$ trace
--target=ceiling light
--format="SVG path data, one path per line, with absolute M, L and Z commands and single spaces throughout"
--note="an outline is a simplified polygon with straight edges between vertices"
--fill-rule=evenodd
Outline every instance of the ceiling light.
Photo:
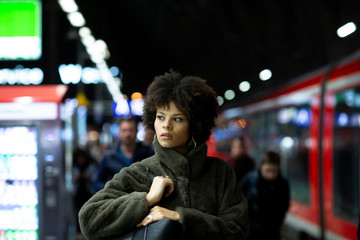
M 89 36 L 93 36 L 91 34 L 91 30 L 87 27 L 81 27 L 79 30 L 79 34 L 81 38 L 85 38 Z
M 350 22 L 346 24 L 341 27 L 337 30 L 337 35 L 341 38 L 343 38 L 347 36 L 356 31 L 356 25 L 352 22 Z
M 83 16 L 80 12 L 70 12 L 72 13 L 68 13 L 67 17 L 70 22 L 72 26 L 77 27 L 81 27 L 85 25 L 85 20 Z
M 218 96 L 217 99 L 219 106 L 223 105 L 224 103 L 224 98 L 220 96 Z
M 235 98 L 235 92 L 234 91 L 230 89 L 231 90 L 227 90 L 224 95 L 225 99 L 227 100 L 231 100 Z
M 249 82 L 248 81 L 244 81 L 240 83 L 239 86 L 239 90 L 242 92 L 247 92 L 250 88 L 251 86 Z
M 117 78 L 114 78 L 105 61 L 110 55 L 105 42 L 102 40 L 97 40 L 93 37 L 90 28 L 84 27 L 86 22 L 82 14 L 78 12 L 78 8 L 74 0 L 58 0 L 58 1 L 64 12 L 68 13 L 67 17 L 73 27 L 80 27 L 79 32 L 80 37 L 83 44 L 92 61 L 96 66 L 100 73 L 100 75 L 106 86 L 114 101 L 117 102 L 124 100 L 124 97 L 120 91 L 121 79 Z
M 270 79 L 272 77 L 272 73 L 269 69 L 265 69 L 261 71 L 259 75 L 259 77 L 262 81 L 266 81 Z
M 58 2 L 64 12 L 68 13 L 78 11 L 78 7 L 74 0 L 58 0 Z

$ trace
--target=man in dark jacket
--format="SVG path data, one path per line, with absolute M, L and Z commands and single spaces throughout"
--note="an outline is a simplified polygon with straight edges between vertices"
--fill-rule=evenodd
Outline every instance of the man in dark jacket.
M 268 150 L 263 156 L 260 169 L 249 172 L 240 183 L 240 187 L 243 193 L 248 200 L 250 231 L 248 239 L 251 240 L 265 239 L 270 240 L 280 240 L 280 230 L 284 220 L 287 211 L 289 207 L 290 194 L 289 193 L 289 185 L 287 180 L 281 176 L 280 169 L 280 156 L 276 153 Z
M 120 171 L 124 167 L 130 166 L 132 163 L 140 161 L 154 154 L 154 152 L 152 148 L 141 143 L 136 141 L 137 129 L 137 122 L 135 118 L 125 118 L 120 121 L 119 126 L 119 141 L 113 148 L 106 152 L 101 162 L 100 162 L 97 175 L 96 180 L 93 185 L 95 191 L 98 191 L 104 187 L 106 182 L 112 179 L 114 175 Z

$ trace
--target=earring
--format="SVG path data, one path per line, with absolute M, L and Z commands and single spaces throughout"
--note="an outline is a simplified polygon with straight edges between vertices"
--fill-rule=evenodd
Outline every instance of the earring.
M 192 136 L 191 140 L 188 145 L 189 145 L 189 147 L 193 146 L 193 148 L 196 148 L 196 144 L 197 145 L 195 140 L 193 136 Z

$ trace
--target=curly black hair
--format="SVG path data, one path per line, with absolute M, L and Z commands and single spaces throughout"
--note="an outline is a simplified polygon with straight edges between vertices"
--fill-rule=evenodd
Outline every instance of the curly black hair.
M 215 118 L 217 117 L 218 107 L 217 95 L 213 89 L 207 85 L 205 80 L 196 76 L 183 76 L 177 72 L 171 71 L 168 73 L 155 77 L 153 82 L 148 87 L 144 100 L 145 100 L 143 110 L 143 122 L 146 129 L 155 131 L 154 127 L 154 123 L 156 116 L 157 108 L 169 107 L 170 102 L 174 102 L 178 109 L 182 111 L 186 115 L 190 122 L 190 136 L 192 136 L 196 142 L 200 144 L 205 142 L 208 140 L 211 133 L 211 129 L 215 126 Z

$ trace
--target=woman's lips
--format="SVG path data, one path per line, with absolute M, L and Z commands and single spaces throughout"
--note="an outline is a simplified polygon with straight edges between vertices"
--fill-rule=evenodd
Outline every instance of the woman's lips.
M 160 135 L 161 139 L 165 140 L 169 140 L 173 138 L 172 137 L 170 134 L 166 133 L 163 133 Z

